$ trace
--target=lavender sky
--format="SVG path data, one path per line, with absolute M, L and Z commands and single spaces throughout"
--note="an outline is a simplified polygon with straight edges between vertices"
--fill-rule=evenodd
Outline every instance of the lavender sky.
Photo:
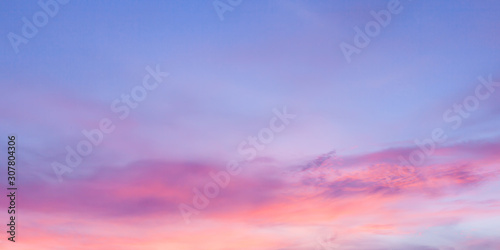
M 15 243 L 7 241 L 7 233 L 1 234 L 0 249 L 395 249 L 500 249 L 500 200 L 498 196 L 500 185 L 500 2 L 453 0 L 434 1 L 402 0 L 275 0 L 211 1 L 59 1 L 3 1 L 0 5 L 0 64 L 1 148 L 7 148 L 7 135 L 16 134 L 18 143 L 18 230 Z M 367 24 L 376 21 L 371 12 L 387 11 L 390 3 L 399 9 L 359 52 L 346 57 L 340 44 L 355 45 L 357 27 L 364 31 Z M 77 145 L 88 138 L 81 132 L 98 129 L 103 118 L 110 120 L 113 128 L 74 166 L 67 165 L 68 148 L 77 151 Z M 227 173 L 236 161 L 239 173 L 225 175 L 230 183 L 220 186 L 212 199 L 202 192 L 216 173 Z M 142 87 L 145 76 L 154 87 L 132 108 L 121 99 Z M 23 36 L 24 19 L 41 24 L 31 37 Z M 272 138 L 252 148 L 251 138 L 262 138 L 263 131 L 272 131 Z M 7 222 L 7 198 L 3 195 L 1 221 Z M 7 188 L 7 171 L 1 170 L 1 189 Z M 48 22 L 32 19 L 43 10 Z M 210 200 L 199 210 L 193 200 Z M 285 121 L 278 114 L 288 113 L 295 117 Z M 52 16 L 42 6 L 51 2 Z M 231 9 L 218 14 L 217 6 Z M 23 40 L 12 43 L 14 35 Z

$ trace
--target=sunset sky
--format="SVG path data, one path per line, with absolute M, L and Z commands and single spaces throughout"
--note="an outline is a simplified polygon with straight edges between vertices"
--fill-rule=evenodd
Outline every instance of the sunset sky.
M 0 5 L 0 82 L 1 148 L 7 150 L 7 135 L 17 135 L 18 201 L 16 243 L 9 242 L 7 233 L 2 233 L 0 249 L 123 249 L 228 250 L 391 249 L 430 250 L 500 249 L 500 29 L 500 1 L 320 0 L 118 1 L 3 1 Z M 6 190 L 1 202 L 0 222 L 8 223 Z M 377 23 L 379 30 L 372 38 L 366 34 L 366 25 Z M 360 52 L 345 56 L 341 44 L 352 45 Z M 0 186 L 7 190 L 7 170 L 0 171 Z M 390 13 L 383 26 L 373 14 Z M 359 48 L 359 29 L 370 40 Z M 83 145 L 93 146 L 82 156 Z

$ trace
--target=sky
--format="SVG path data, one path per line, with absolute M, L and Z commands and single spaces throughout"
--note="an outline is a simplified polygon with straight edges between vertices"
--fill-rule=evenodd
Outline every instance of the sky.
M 2 153 L 7 151 L 8 135 L 16 135 L 16 228 L 15 243 L 5 231 L 0 242 L 1 249 L 218 249 L 295 250 L 318 249 L 400 249 L 423 250 L 500 249 L 500 200 L 497 193 L 500 188 L 500 35 L 500 2 L 455 0 L 431 1 L 405 0 L 294 0 L 120 1 L 32 0 L 0 2 L 0 89 L 0 130 Z M 7 166 L 0 174 L 3 191 L 1 221 L 9 224 Z

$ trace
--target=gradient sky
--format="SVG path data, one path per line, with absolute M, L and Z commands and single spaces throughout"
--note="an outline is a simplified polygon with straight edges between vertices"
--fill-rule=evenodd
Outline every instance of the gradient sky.
M 500 187 L 500 86 L 454 130 L 451 123 L 443 120 L 443 114 L 475 93 L 480 76 L 500 82 L 500 2 L 492 0 L 476 1 L 454 0 L 433 1 L 401 0 L 402 12 L 393 15 L 390 23 L 348 64 L 339 46 L 343 42 L 353 44 L 355 26 L 363 27 L 374 18 L 369 13 L 386 9 L 389 1 L 383 0 L 244 0 L 220 20 L 211 1 L 71 1 L 60 8 L 28 43 L 19 45 L 17 54 L 7 37 L 10 32 L 21 35 L 24 17 L 31 19 L 41 8 L 36 1 L 5 1 L 0 4 L 0 25 L 3 37 L 0 41 L 0 104 L 2 145 L 7 145 L 7 134 L 18 136 L 18 230 L 15 243 L 8 242 L 5 232 L 0 241 L 1 249 L 377 249 L 500 249 L 500 201 L 498 194 Z M 297 116 L 254 160 L 244 163 L 242 173 L 231 177 L 230 184 L 187 224 L 178 209 L 179 204 L 191 204 L 194 187 L 201 188 L 211 180 L 210 172 L 224 170 L 228 161 L 242 159 L 237 147 L 249 136 L 255 136 L 274 116 L 273 109 L 285 108 Z M 97 128 L 101 118 L 110 118 L 117 127 L 60 183 L 50 164 L 65 161 L 67 146 L 73 147 L 84 138 L 81 131 Z M 110 107 L 112 102 L 142 82 L 147 66 L 157 67 L 171 74 L 121 121 Z M 429 138 L 435 128 L 442 128 L 447 137 L 421 165 L 408 169 L 403 167 L 397 157 L 407 157 L 419 147 L 413 141 Z M 329 152 L 329 159 L 311 168 L 305 166 Z M 0 174 L 2 189 L 7 186 L 4 169 Z M 1 222 L 7 222 L 8 215 L 3 211 Z M 8 206 L 4 195 L 2 207 Z

